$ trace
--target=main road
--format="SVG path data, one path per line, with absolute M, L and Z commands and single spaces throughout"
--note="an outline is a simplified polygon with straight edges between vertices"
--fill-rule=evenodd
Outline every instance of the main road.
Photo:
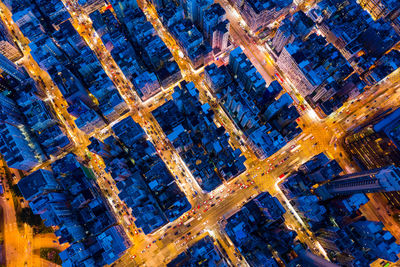
M 326 119 L 319 119 L 316 115 L 292 87 L 288 84 L 282 84 L 285 89 L 302 104 L 306 106 L 306 110 L 299 109 L 302 114 L 299 124 L 304 132 L 280 151 L 270 158 L 263 161 L 256 160 L 251 152 L 247 153 L 249 172 L 233 180 L 233 184 L 237 182 L 245 184 L 254 179 L 256 185 L 246 187 L 237 192 L 224 194 L 235 194 L 227 206 L 223 202 L 202 211 L 202 206 L 197 212 L 204 212 L 208 215 L 197 223 L 192 223 L 188 229 L 183 225 L 161 232 L 156 231 L 155 235 L 163 237 L 167 240 L 149 256 L 144 258 L 161 260 L 165 255 L 158 258 L 155 253 L 162 251 L 165 246 L 170 247 L 173 240 L 179 240 L 189 232 L 196 235 L 205 228 L 212 232 L 219 231 L 220 227 L 213 227 L 221 217 L 238 209 L 246 198 L 245 194 L 242 198 L 240 193 L 248 191 L 250 195 L 266 190 L 275 195 L 286 205 L 288 209 L 293 209 L 281 194 L 277 186 L 280 177 L 294 170 L 300 165 L 318 153 L 325 152 L 332 158 L 336 158 L 347 173 L 354 170 L 349 158 L 347 158 L 343 149 L 336 140 L 349 132 L 359 125 L 367 123 L 369 118 L 380 112 L 382 107 L 389 108 L 395 108 L 399 106 L 399 92 L 398 88 L 399 80 L 398 71 L 386 80 L 372 88 L 352 102 L 348 102 L 340 109 Z M 239 25 L 234 26 L 237 21 L 231 17 L 231 32 L 235 42 L 243 46 L 244 51 L 267 81 L 271 81 L 275 71 L 274 62 L 262 46 L 252 42 L 252 38 L 247 35 Z M 154 9 L 150 4 L 141 2 L 143 9 L 163 40 L 174 54 L 175 58 L 188 79 L 195 82 L 201 93 L 204 86 L 201 82 L 201 77 L 196 73 L 188 60 L 180 55 L 183 54 L 178 44 L 160 22 Z M 319 245 L 304 234 L 306 226 L 298 216 L 292 216 L 289 212 L 285 216 L 288 224 L 297 231 L 301 240 L 317 253 L 325 254 Z M 221 113 L 226 116 L 223 111 L 204 90 L 202 101 L 209 101 L 211 106 L 216 107 L 216 114 Z M 223 123 L 232 136 L 240 135 L 240 131 L 232 123 Z M 179 247 L 185 242 L 184 248 L 191 242 L 179 241 L 175 245 L 175 250 L 180 251 Z M 223 7 L 228 8 L 228 13 L 234 9 L 225 2 Z M 167 251 L 170 259 L 172 251 Z M 139 259 L 139 263 L 147 262 Z M 205 222 L 202 228 L 198 226 Z M 130 262 L 125 259 L 124 263 Z M 138 258 L 143 258 L 140 254 Z M 232 262 L 236 260 L 231 258 Z M 256 186 L 260 187 L 255 190 Z
M 352 112 L 338 112 L 326 120 L 319 119 L 309 107 L 303 112 L 299 123 L 303 130 L 303 134 L 291 142 L 274 156 L 263 161 L 258 160 L 250 150 L 241 146 L 239 140 L 243 133 L 234 124 L 212 96 L 204 83 L 199 71 L 194 70 L 190 61 L 184 55 L 178 43 L 162 25 L 153 6 L 144 2 L 140 2 L 142 8 L 159 35 L 171 51 L 180 68 L 186 80 L 193 81 L 200 92 L 200 101 L 209 103 L 217 115 L 218 123 L 223 124 L 232 137 L 231 142 L 233 146 L 240 147 L 248 159 L 246 163 L 249 171 L 208 195 L 215 197 L 210 199 L 202 193 L 198 199 L 193 199 L 190 189 L 199 189 L 193 178 L 188 180 L 180 178 L 183 190 L 191 201 L 195 211 L 189 212 L 176 221 L 148 236 L 140 239 L 135 244 L 119 262 L 124 265 L 143 264 L 149 266 L 156 266 L 167 259 L 171 259 L 197 239 L 198 234 L 202 235 L 205 229 L 215 236 L 225 236 L 218 222 L 223 220 L 223 216 L 236 211 L 251 196 L 261 191 L 267 190 L 278 197 L 286 205 L 290 205 L 280 194 L 276 185 L 282 175 L 291 171 L 314 155 L 323 152 L 328 153 L 331 157 L 338 158 L 341 165 L 350 166 L 348 159 L 338 156 L 344 153 L 340 146 L 333 143 L 334 137 L 343 137 L 343 128 L 335 125 L 342 125 L 334 119 L 346 122 L 355 113 L 364 111 L 355 108 Z M 162 103 L 164 98 L 154 101 L 154 105 L 143 107 L 138 98 L 128 96 L 134 92 L 133 88 L 120 71 L 112 71 L 119 68 L 112 59 L 99 38 L 95 34 L 86 15 L 82 14 L 80 26 L 84 25 L 83 32 L 78 25 L 77 30 L 96 53 L 110 77 L 118 77 L 116 83 L 121 93 L 138 110 L 132 115 L 146 131 L 172 172 L 178 174 L 187 168 L 168 141 L 150 111 Z M 231 26 L 235 31 L 232 35 L 237 43 L 242 45 L 246 53 L 263 76 L 267 82 L 271 81 L 275 71 L 272 58 L 239 27 Z M 306 243 L 314 250 L 324 255 L 324 251 L 304 234 L 304 224 L 288 212 L 285 216 L 289 225 L 297 231 L 301 240 Z M 231 262 L 239 266 L 242 262 L 234 255 L 231 241 L 225 237 L 221 243 L 230 257 Z M 284 83 L 284 87 L 293 97 L 300 98 L 295 90 Z M 196 218 L 188 226 L 183 223 L 190 218 Z M 367 100 L 361 100 L 357 103 L 365 105 Z M 382 88 L 381 92 L 388 92 L 386 88 Z M 97 45 L 92 44 L 95 36 Z M 75 6 L 74 11 L 82 11 Z M 359 118 L 358 122 L 362 122 L 364 118 Z M 185 173 L 188 177 L 191 173 Z
M 277 185 L 284 176 L 318 153 L 325 152 L 331 157 L 337 159 L 346 172 L 352 172 L 351 164 L 337 140 L 358 125 L 362 124 L 379 112 L 382 106 L 395 108 L 399 106 L 398 75 L 393 75 L 385 81 L 369 90 L 351 103 L 346 103 L 344 107 L 325 119 L 319 119 L 290 85 L 289 80 L 282 84 L 287 91 L 302 104 L 306 106 L 305 110 L 299 109 L 302 115 L 298 123 L 304 132 L 290 142 L 273 156 L 264 160 L 257 159 L 251 150 L 241 145 L 239 141 L 243 134 L 236 126 L 209 92 L 200 74 L 202 70 L 195 70 L 177 42 L 161 23 L 153 6 L 143 1 L 138 2 L 159 35 L 171 51 L 186 80 L 193 81 L 200 92 L 200 101 L 208 102 L 216 114 L 217 122 L 225 127 L 231 136 L 230 141 L 232 146 L 239 147 L 247 158 L 246 164 L 248 171 L 209 194 L 202 193 L 197 183 L 178 154 L 167 139 L 151 113 L 153 109 L 162 104 L 165 98 L 169 98 L 173 88 L 164 91 L 149 102 L 143 103 L 138 97 L 131 83 L 124 76 L 95 32 L 87 15 L 74 1 L 65 3 L 72 15 L 72 21 L 74 26 L 97 56 L 106 72 L 116 85 L 120 93 L 131 108 L 131 115 L 143 127 L 171 172 L 178 176 L 181 188 L 191 202 L 193 209 L 174 222 L 147 236 L 139 232 L 124 216 L 131 218 L 124 210 L 116 207 L 124 207 L 117 195 L 117 191 L 111 177 L 104 171 L 104 165 L 99 157 L 94 157 L 90 163 L 98 176 L 98 183 L 117 215 L 121 210 L 120 223 L 124 226 L 134 244 L 117 263 L 123 266 L 137 265 L 152 266 L 162 266 L 204 235 L 205 231 L 219 240 L 234 266 L 246 266 L 245 262 L 236 257 L 233 244 L 225 234 L 221 226 L 224 222 L 224 218 L 237 211 L 249 198 L 265 190 L 278 197 L 287 209 L 294 210 L 280 192 Z M 242 46 L 246 54 L 268 83 L 274 79 L 275 68 L 273 60 L 267 53 L 265 49 L 244 32 L 238 23 L 239 19 L 228 3 L 222 1 L 231 22 L 231 35 L 236 43 Z M 295 213 L 287 212 L 285 216 L 287 225 L 298 232 L 300 240 L 308 245 L 315 253 L 324 255 L 323 249 L 305 234 L 307 227 Z M 85 148 L 87 136 L 75 139 L 83 144 L 79 148 L 82 154 L 88 153 Z M 101 131 L 100 139 L 105 138 L 110 133 L 109 126 Z M 193 197 L 194 190 L 200 193 L 197 197 Z
M 3 211 L 4 235 L 5 258 L 6 266 L 14 267 L 25 266 L 30 266 L 34 267 L 39 266 L 48 266 L 45 261 L 33 253 L 33 250 L 43 248 L 53 247 L 62 250 L 66 248 L 67 244 L 59 245 L 55 233 L 33 235 L 33 231 L 31 227 L 24 223 L 20 229 L 17 223 L 16 212 L 14 208 L 13 198 L 6 182 L 3 183 L 4 191 L 3 196 L 0 196 L 0 206 Z M 6 168 L 6 166 L 2 166 L 2 168 Z

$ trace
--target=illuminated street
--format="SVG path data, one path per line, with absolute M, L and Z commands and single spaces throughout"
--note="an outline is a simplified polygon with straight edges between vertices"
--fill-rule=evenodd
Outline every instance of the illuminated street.
M 183 48 L 164 25 L 153 4 L 145 0 L 137 1 L 158 35 L 168 48 L 179 67 L 184 81 L 192 82 L 199 91 L 199 101 L 203 104 L 208 103 L 215 115 L 214 121 L 217 126 L 223 126 L 229 135 L 229 143 L 234 149 L 238 148 L 245 157 L 246 171 L 208 193 L 198 183 L 190 168 L 161 127 L 152 112 L 173 98 L 174 89 L 181 81 L 177 82 L 143 102 L 139 96 L 135 87 L 113 58 L 94 28 L 92 21 L 77 1 L 61 0 L 71 16 L 72 25 L 96 56 L 105 72 L 129 107 L 130 111 L 88 134 L 80 130 L 67 110 L 67 101 L 48 73 L 33 59 L 28 40 L 13 21 L 11 11 L 0 1 L 0 16 L 23 52 L 23 57 L 16 64 L 27 69 L 29 75 L 46 95 L 43 100 L 50 105 L 67 136 L 72 142 L 71 146 L 26 172 L 30 174 L 40 169 L 49 169 L 50 165 L 72 152 L 85 161 L 95 174 L 96 182 L 115 217 L 118 225 L 122 226 L 132 244 L 114 266 L 164 266 L 208 234 L 219 243 L 227 255 L 232 266 L 249 266 L 223 228 L 228 219 L 252 199 L 262 192 L 268 192 L 279 200 L 286 210 L 284 216 L 286 228 L 296 231 L 299 241 L 309 247 L 312 253 L 328 260 L 328 254 L 317 240 L 312 230 L 297 212 L 292 203 L 278 187 L 293 171 L 316 155 L 324 153 L 331 159 L 335 159 L 346 174 L 359 171 L 343 146 L 343 138 L 356 129 L 371 123 L 374 117 L 389 109 L 400 108 L 400 68 L 393 72 L 385 79 L 367 88 L 365 92 L 348 101 L 325 118 L 320 118 L 282 71 L 278 69 L 275 61 L 262 41 L 248 33 L 248 28 L 238 11 L 226 0 L 215 0 L 223 7 L 230 23 L 229 30 L 230 37 L 234 44 L 240 47 L 268 85 L 282 74 L 281 86 L 292 98 L 300 116 L 296 121 L 303 132 L 287 142 L 278 152 L 263 160 L 259 159 L 248 144 L 246 134 L 235 122 L 207 84 L 204 75 L 204 66 L 196 69 Z M 103 141 L 114 135 L 112 127 L 130 116 L 138 123 L 177 182 L 179 189 L 184 193 L 192 208 L 175 220 L 146 235 L 137 227 L 126 203 L 120 199 L 120 192 L 108 166 L 101 157 L 89 151 L 90 137 Z M 51 266 L 42 259 L 33 255 L 33 249 L 53 246 L 61 251 L 68 246 L 54 243 L 54 235 L 33 236 L 31 227 L 26 226 L 23 234 L 18 229 L 10 191 L 5 188 L 4 196 L 0 199 L 3 210 L 5 227 L 4 236 L 7 266 Z M 378 203 L 372 201 L 359 209 L 368 219 L 381 221 L 398 241 L 400 230 L 394 219 L 385 217 L 388 211 L 384 210 L 377 212 Z

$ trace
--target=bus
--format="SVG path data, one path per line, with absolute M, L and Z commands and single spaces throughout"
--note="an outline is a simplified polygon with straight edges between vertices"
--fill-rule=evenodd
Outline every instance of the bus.
M 188 227 L 189 227 L 191 222 L 196 218 L 192 217 L 183 224 Z
M 302 141 L 305 141 L 312 137 L 314 135 L 310 134 L 308 135 L 302 139 L 304 140 Z
M 275 75 L 278 80 L 282 83 L 284 83 L 284 81 L 282 77 L 281 77 L 279 73 L 275 72 Z

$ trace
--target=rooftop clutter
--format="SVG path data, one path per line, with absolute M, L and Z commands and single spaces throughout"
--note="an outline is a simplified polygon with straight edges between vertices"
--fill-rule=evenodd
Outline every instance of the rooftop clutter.
M 240 174 L 245 170 L 244 161 L 246 160 L 239 149 L 233 150 L 228 141 L 229 136 L 223 127 L 217 127 L 214 122 L 214 113 L 211 109 L 208 104 L 201 105 L 198 99 L 198 92 L 193 83 L 186 83 L 182 82 L 180 87 L 176 87 L 172 99 L 152 112 L 159 123 L 164 132 L 184 161 L 203 190 L 209 192 L 222 183 L 222 180 L 228 180 Z

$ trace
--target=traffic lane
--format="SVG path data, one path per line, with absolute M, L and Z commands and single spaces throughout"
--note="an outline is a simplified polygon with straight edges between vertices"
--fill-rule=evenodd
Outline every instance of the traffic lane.
M 347 114 L 342 120 L 342 126 L 346 127 L 347 131 L 353 129 L 359 125 L 373 119 L 376 115 L 381 113 L 390 108 L 394 109 L 399 107 L 400 103 L 400 98 L 399 94 L 394 94 L 390 96 L 387 94 L 382 94 L 381 96 L 371 102 L 366 102 L 363 106 L 358 109 L 354 109 L 354 111 Z M 399 88 L 399 86 L 396 87 Z
M 345 103 L 343 107 L 337 111 L 327 118 L 327 122 L 333 123 L 333 122 L 337 123 L 347 119 L 353 114 L 359 112 L 360 109 L 365 108 L 368 103 L 370 106 L 374 106 L 375 108 L 382 107 L 382 103 L 385 99 L 387 100 L 390 98 L 398 98 L 400 85 L 399 84 L 400 80 L 399 77 L 396 81 L 380 84 L 371 88 L 367 91 L 362 94 L 355 100 Z
M 163 242 L 162 246 L 165 246 L 169 244 L 174 243 L 178 254 L 182 251 L 186 249 L 199 240 L 195 239 L 205 231 L 209 231 L 213 232 L 215 228 L 218 231 L 219 226 L 217 222 L 223 219 L 221 215 L 223 213 L 234 213 L 238 210 L 242 203 L 248 199 L 252 195 L 257 194 L 257 191 L 244 190 L 243 194 L 237 194 L 232 198 L 218 205 L 219 208 L 209 210 L 206 215 L 203 215 L 200 221 L 197 220 L 192 222 L 189 230 L 185 229 L 178 235 L 173 235 L 168 238 Z
M 161 241 L 165 245 L 190 232 L 197 233 L 194 229 L 202 229 L 213 225 L 220 220 L 222 220 L 224 215 L 233 211 L 237 211 L 241 206 L 249 197 L 258 193 L 255 185 L 251 185 L 247 188 L 240 189 L 239 185 L 237 184 L 235 192 L 230 193 L 225 193 L 227 197 L 225 199 L 224 197 L 217 199 L 215 198 L 202 206 L 198 209 L 196 215 L 192 218 L 196 218 L 191 221 L 189 227 L 185 226 L 183 222 L 182 225 L 175 228 L 170 228 L 166 233 L 166 237 Z M 174 234 L 178 232 L 177 236 Z

